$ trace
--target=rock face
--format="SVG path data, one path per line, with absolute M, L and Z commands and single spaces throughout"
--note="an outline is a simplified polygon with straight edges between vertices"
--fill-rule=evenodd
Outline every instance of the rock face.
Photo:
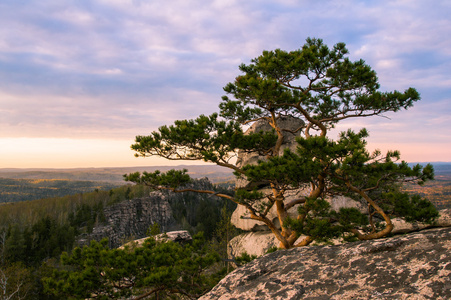
M 391 219 L 394 226 L 392 233 L 394 234 L 398 234 L 411 232 L 421 230 L 426 228 L 435 227 L 447 227 L 451 226 L 451 208 L 439 210 L 439 216 L 433 225 L 417 222 L 413 223 L 409 223 L 399 218 Z
M 284 140 L 282 146 L 278 154 L 283 154 L 284 149 L 289 148 L 293 151 L 296 151 L 296 147 L 297 143 L 295 141 L 296 136 L 299 136 L 299 131 L 304 126 L 304 122 L 300 119 L 289 117 L 282 117 L 278 120 L 278 124 L 282 130 L 286 130 L 283 132 Z M 265 156 L 260 156 L 256 153 L 252 153 L 240 152 L 238 155 L 237 166 L 240 167 L 247 164 L 257 164 L 258 160 L 265 159 Z M 256 122 L 245 132 L 246 134 L 263 131 L 264 132 L 271 131 L 272 127 L 265 120 L 261 120 Z M 245 179 L 237 179 L 234 185 L 238 188 L 246 187 L 248 183 Z
M 261 256 L 266 254 L 267 250 L 273 247 L 279 247 L 280 243 L 271 231 L 254 231 L 241 234 L 232 239 L 229 243 L 229 253 L 231 257 L 240 255 L 245 252 L 251 255 Z M 392 234 L 399 234 L 417 231 L 432 227 L 447 227 L 451 226 L 451 209 L 444 209 L 439 211 L 439 217 L 433 225 L 421 223 L 408 223 L 401 219 L 392 219 L 394 227 Z M 339 241 L 331 241 L 339 244 Z
M 281 155 L 286 148 L 290 148 L 292 151 L 296 151 L 297 144 L 295 140 L 298 135 L 299 137 L 299 131 L 304 126 L 304 122 L 300 119 L 289 117 L 281 117 L 278 121 L 279 126 L 283 129 L 284 140 L 279 154 Z M 238 206 L 232 215 L 231 222 L 238 228 L 247 231 L 265 231 L 269 229 L 261 222 L 249 219 L 248 212 L 243 206 Z M 257 164 L 258 160 L 263 160 L 266 158 L 255 153 L 238 152 L 237 166 L 241 167 L 248 164 Z M 261 120 L 254 123 L 246 132 L 246 134 L 263 131 L 265 132 L 273 130 L 266 120 Z M 241 188 L 246 187 L 249 185 L 248 181 L 243 178 L 237 178 L 235 182 L 235 188 Z M 286 198 L 289 200 L 302 196 L 302 191 L 293 191 L 286 194 Z M 268 214 L 268 218 L 275 220 L 278 218 L 274 207 Z M 294 207 L 288 212 L 294 217 L 298 208 Z M 265 191 L 265 187 L 260 187 L 260 191 Z M 258 186 L 260 184 L 256 183 L 254 184 Z
M 278 247 L 280 243 L 275 236 L 271 231 L 258 231 L 254 232 L 248 232 L 237 236 L 231 240 L 228 245 L 228 253 L 230 257 L 235 257 L 240 255 L 245 252 L 251 255 L 255 255 L 260 256 L 264 255 L 270 248 L 274 247 Z
M 316 246 L 281 250 L 264 256 L 251 262 L 227 275 L 218 285 L 200 299 L 204 300 L 253 299 L 376 299 L 451 299 L 451 227 L 446 228 L 430 229 L 406 235 L 383 239 L 330 246 Z
M 91 240 L 99 240 L 105 237 L 109 238 L 109 246 L 113 248 L 120 246 L 126 238 L 132 237 L 139 238 L 145 236 L 147 230 L 153 223 L 159 223 L 161 231 L 169 231 L 177 228 L 176 223 L 173 217 L 172 211 L 167 198 L 167 194 L 159 192 L 153 192 L 149 197 L 127 200 L 105 208 L 104 213 L 107 224 L 100 224 L 94 227 L 91 234 L 83 236 L 83 240 L 79 240 L 79 244 L 85 244 Z
M 172 231 L 161 234 L 156 235 L 155 237 L 156 241 L 171 241 L 183 244 L 184 243 L 192 241 L 192 238 L 188 231 L 184 230 L 179 230 L 181 231 Z M 124 245 L 119 247 L 119 249 L 121 249 L 128 245 L 130 246 L 137 247 L 141 246 L 148 237 L 143 238 L 135 240 Z
M 245 251 L 249 254 L 262 255 L 268 249 L 274 246 L 278 246 L 280 242 L 275 239 L 267 226 L 262 222 L 250 219 L 249 213 L 245 207 L 239 205 L 233 213 L 231 219 L 232 224 L 238 228 L 246 231 L 255 232 L 253 233 L 245 233 L 233 239 L 230 245 L 232 249 L 231 254 L 238 255 Z M 288 148 L 295 152 L 297 147 L 296 136 L 300 136 L 299 131 L 304 125 L 304 121 L 294 118 L 283 117 L 279 121 L 279 125 L 284 130 L 284 140 L 279 154 L 283 153 L 284 149 Z M 351 207 L 356 208 L 365 213 L 366 211 L 366 206 L 358 202 L 343 196 L 339 196 L 330 199 L 326 199 L 331 205 L 332 209 L 337 210 L 342 207 Z M 260 160 L 264 160 L 265 156 L 260 156 L 255 153 L 250 153 L 240 152 L 238 155 L 237 166 L 240 167 L 247 164 L 255 164 Z M 266 121 L 261 120 L 254 123 L 245 133 L 265 131 L 269 131 L 273 129 Z M 308 192 L 301 190 L 287 191 L 284 196 L 287 202 L 306 196 Z M 275 205 L 269 212 L 267 216 L 276 226 L 280 228 L 279 222 Z M 244 178 L 238 178 L 235 183 L 236 188 L 248 187 L 249 183 Z M 299 206 L 294 206 L 288 211 L 289 217 L 296 218 L 298 214 L 297 210 Z M 266 194 L 271 192 L 269 189 L 256 183 L 255 185 L 259 187 L 259 190 Z M 254 233 L 262 230 L 262 233 Z
M 146 237 L 148 228 L 155 223 L 159 223 L 161 232 L 165 232 L 183 229 L 180 218 L 185 217 L 189 220 L 194 218 L 199 208 L 199 204 L 206 200 L 209 205 L 216 205 L 219 201 L 217 197 L 213 195 L 204 195 L 196 193 L 176 193 L 161 191 L 154 191 L 147 197 L 128 200 L 106 207 L 103 211 L 105 222 L 96 224 L 91 234 L 83 234 L 78 240 L 78 245 L 81 246 L 87 244 L 92 240 L 100 240 L 107 237 L 111 248 L 116 248 L 128 241 Z M 210 190 L 214 189 L 213 185 L 209 182 L 207 178 L 193 180 L 187 187 L 197 189 Z
M 262 222 L 250 219 L 249 213 L 245 207 L 239 205 L 233 213 L 231 219 L 232 224 L 238 228 L 247 231 L 269 231 L 268 227 Z M 342 207 L 359 209 L 362 213 L 366 213 L 366 207 L 361 203 L 346 197 L 342 196 L 337 196 L 337 197 L 325 199 L 331 204 L 331 209 L 338 211 Z M 270 218 L 280 229 L 280 225 L 278 220 L 275 205 L 268 214 L 268 218 Z M 287 191 L 286 194 L 287 199 L 293 199 L 298 198 L 304 195 L 303 191 Z M 297 210 L 298 206 L 294 206 L 288 211 L 289 217 L 296 218 L 298 214 Z

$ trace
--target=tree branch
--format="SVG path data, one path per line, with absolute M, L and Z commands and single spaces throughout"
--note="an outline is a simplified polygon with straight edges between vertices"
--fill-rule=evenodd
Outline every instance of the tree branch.
M 146 293 L 136 297 L 136 298 L 132 299 L 134 300 L 138 300 L 143 299 L 157 292 L 165 289 L 165 287 L 160 287 L 156 288 Z
M 182 189 L 179 190 L 175 188 L 173 188 L 162 186 L 157 186 L 146 184 L 147 185 L 153 188 L 160 190 L 169 190 L 176 193 L 191 192 L 199 193 L 204 194 L 209 194 L 213 195 L 230 200 L 236 203 L 239 203 L 235 198 L 231 196 L 226 194 L 222 194 L 214 191 L 208 190 L 199 190 L 190 188 Z
M 306 202 L 306 198 L 305 197 L 301 198 L 295 199 L 291 201 L 285 205 L 286 210 L 288 210 L 292 208 L 294 206 L 298 204 L 301 204 Z

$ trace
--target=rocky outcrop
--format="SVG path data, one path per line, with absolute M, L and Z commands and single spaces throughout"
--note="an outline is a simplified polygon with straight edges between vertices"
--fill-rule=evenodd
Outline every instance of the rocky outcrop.
M 329 246 L 315 246 L 282 250 L 266 255 L 239 268 L 228 275 L 200 300 L 255 299 L 378 299 L 451 299 L 451 227 L 446 228 L 431 229 L 384 239 Z
M 151 225 L 155 223 L 159 223 L 161 231 L 168 231 L 177 229 L 177 225 L 173 217 L 171 208 L 168 201 L 168 197 L 166 193 L 158 192 L 152 192 L 149 197 L 128 200 L 115 204 L 104 209 L 104 213 L 106 221 L 105 224 L 99 224 L 93 228 L 93 232 L 88 235 L 84 235 L 79 241 L 80 245 L 86 244 L 91 240 L 100 240 L 107 236 L 109 240 L 109 246 L 113 248 L 120 246 L 127 239 L 131 237 L 140 238 L 146 236 L 146 232 Z
M 300 135 L 300 131 L 304 126 L 304 122 L 299 119 L 291 117 L 282 117 L 278 120 L 278 124 L 283 131 L 284 140 L 279 153 L 281 155 L 286 148 L 290 148 L 292 151 L 296 151 L 297 144 L 295 138 Z M 243 206 L 239 205 L 232 215 L 231 222 L 238 228 L 247 231 L 265 231 L 269 229 L 261 222 L 250 219 L 247 209 Z M 238 152 L 237 166 L 240 167 L 250 164 L 257 164 L 259 160 L 264 160 L 266 156 L 262 156 L 254 152 Z M 252 125 L 246 132 L 246 134 L 257 132 L 267 132 L 273 130 L 266 120 L 259 120 Z M 248 187 L 249 183 L 245 178 L 240 178 L 238 177 L 235 182 L 235 187 L 238 188 Z M 302 196 L 302 191 L 294 191 L 288 192 L 285 194 L 287 201 Z M 277 222 L 277 215 L 274 207 L 268 214 L 269 218 Z M 295 216 L 297 212 L 297 207 L 293 207 L 289 212 L 291 216 Z M 258 186 L 262 192 L 271 192 L 257 183 L 252 183 L 257 186 Z
M 278 247 L 280 243 L 275 236 L 271 231 L 256 231 L 254 232 L 247 232 L 239 235 L 233 238 L 228 244 L 228 254 L 230 258 L 234 257 L 239 256 L 244 253 L 251 255 L 263 256 L 269 249 L 274 247 Z
M 192 238 L 188 231 L 184 230 L 179 230 L 181 231 L 172 231 L 156 235 L 155 238 L 156 241 L 171 241 L 183 244 L 192 241 Z M 139 247 L 150 237 L 146 237 L 144 238 L 135 240 L 131 242 L 129 242 L 124 245 L 119 247 L 119 249 L 122 249 L 127 246 L 135 247 Z
M 280 244 L 266 225 L 262 222 L 251 219 L 249 211 L 244 206 L 238 205 L 231 218 L 232 224 L 238 228 L 247 232 L 240 235 L 231 240 L 229 244 L 229 254 L 232 256 L 237 256 L 244 252 L 253 255 L 262 255 L 269 249 Z M 302 121 L 295 118 L 288 118 L 286 117 L 279 120 L 280 126 L 284 131 L 284 142 L 281 150 L 288 148 L 295 152 L 297 146 L 296 137 L 303 126 Z M 331 204 L 331 209 L 337 211 L 341 208 L 355 208 L 366 215 L 367 211 L 367 203 L 360 202 L 344 196 L 336 196 L 325 199 Z M 391 234 L 405 233 L 419 230 L 431 227 L 431 224 L 413 223 L 408 223 L 401 219 L 393 219 L 394 228 Z M 239 152 L 236 166 L 241 167 L 248 164 L 255 164 L 260 160 L 264 160 L 265 156 L 260 156 L 256 153 Z M 288 191 L 284 194 L 285 200 L 285 204 L 308 195 L 307 190 L 300 189 Z M 272 130 L 272 127 L 264 120 L 259 120 L 252 125 L 246 132 L 247 133 Z M 447 226 L 451 226 L 451 214 L 450 210 L 442 210 L 438 221 L 433 226 L 440 227 Z M 279 220 L 277 214 L 276 208 L 274 205 L 266 215 L 273 223 L 276 227 L 280 228 Z M 264 194 L 272 193 L 268 187 L 258 183 L 253 183 L 251 187 L 256 188 Z M 236 180 L 236 188 L 250 187 L 250 184 L 243 177 Z M 298 214 L 298 206 L 293 206 L 287 212 L 289 217 L 296 218 Z
M 277 241 L 267 226 L 262 222 L 251 219 L 249 212 L 244 206 L 238 205 L 231 218 L 232 224 L 238 228 L 245 231 L 250 231 L 250 233 L 245 233 L 233 239 L 229 245 L 229 253 L 232 255 L 239 255 L 243 252 L 250 254 L 261 255 L 266 252 L 269 248 L 279 245 L 279 241 Z M 286 117 L 282 117 L 278 122 L 283 131 L 284 136 L 284 140 L 279 154 L 281 155 L 286 148 L 296 151 L 297 144 L 296 137 L 300 135 L 300 130 L 304 125 L 303 121 L 296 118 Z M 338 210 L 343 207 L 351 207 L 356 208 L 365 213 L 367 207 L 359 202 L 343 196 L 325 199 L 330 203 L 333 210 Z M 266 158 L 255 153 L 239 152 L 238 155 L 237 166 L 241 167 L 248 164 L 256 164 L 259 160 L 263 160 Z M 246 134 L 255 132 L 266 131 L 271 131 L 272 127 L 264 120 L 259 120 L 252 125 L 246 132 Z M 286 203 L 308 195 L 308 191 L 300 189 L 298 190 L 286 191 L 284 195 Z M 277 214 L 276 208 L 274 205 L 266 216 L 274 223 L 276 227 L 280 228 L 279 220 Z M 235 184 L 237 188 L 249 187 L 249 182 L 242 178 L 237 178 Z M 288 210 L 288 215 L 292 218 L 296 218 L 298 214 L 298 206 L 294 206 Z M 265 194 L 270 194 L 271 190 L 264 186 L 258 183 L 253 183 L 254 186 L 258 186 L 259 190 Z M 263 231 L 260 233 L 256 232 Z
M 286 147 L 295 152 L 297 146 L 296 137 L 300 135 L 300 131 L 305 125 L 303 121 L 297 118 L 289 117 L 282 117 L 278 120 L 278 124 L 283 132 L 284 140 L 278 155 L 282 155 Z M 250 219 L 249 213 L 246 208 L 239 205 L 232 215 L 231 221 L 236 227 L 245 231 L 266 231 L 270 229 L 262 222 L 257 221 Z M 333 198 L 325 199 L 331 203 L 331 209 L 337 210 L 342 207 L 353 207 L 365 212 L 367 208 L 360 203 L 347 197 L 339 196 Z M 250 164 L 257 164 L 259 160 L 264 160 L 267 158 L 254 152 L 238 152 L 237 166 L 240 167 Z M 263 131 L 264 132 L 273 130 L 266 120 L 259 120 L 252 125 L 246 132 L 246 134 Z M 298 189 L 300 190 L 286 191 L 284 195 L 286 203 L 291 201 L 309 195 L 306 190 Z M 269 212 L 267 216 L 275 225 L 280 227 L 275 206 Z M 237 178 L 235 184 L 236 188 L 249 187 L 249 182 L 242 178 Z M 264 186 L 258 183 L 252 183 L 253 187 L 258 187 L 259 190 L 265 194 L 270 194 L 271 190 Z M 297 216 L 297 206 L 293 206 L 287 213 L 294 218 Z
M 283 116 L 278 120 L 278 124 L 283 132 L 284 140 L 281 148 L 279 152 L 280 155 L 283 154 L 284 149 L 289 148 L 295 152 L 297 143 L 295 142 L 295 138 L 300 135 L 300 131 L 304 126 L 304 122 L 298 118 L 288 117 Z M 265 159 L 265 156 L 261 156 L 255 152 L 241 152 L 241 150 L 238 154 L 238 158 L 236 163 L 238 167 L 241 167 L 248 164 L 257 164 L 258 160 Z M 246 134 L 260 132 L 269 132 L 273 129 L 266 120 L 260 120 L 252 124 L 253 125 L 244 133 Z M 238 188 L 242 188 L 247 186 L 248 182 L 243 178 L 237 178 L 234 185 Z M 256 182 L 255 185 L 259 185 Z
M 417 222 L 409 223 L 400 218 L 396 218 L 392 219 L 392 224 L 393 222 L 394 228 L 391 234 L 399 234 L 411 232 L 420 230 L 432 227 L 447 227 L 451 226 L 451 208 L 439 210 L 439 216 L 433 224 L 429 224 Z
M 196 216 L 201 208 L 201 204 L 215 207 L 218 209 L 222 208 L 219 198 L 213 195 L 208 195 L 188 192 L 184 193 L 176 193 L 164 191 L 155 191 L 150 193 L 148 197 L 136 199 L 126 200 L 116 204 L 107 207 L 103 210 L 104 222 L 98 222 L 90 234 L 84 234 L 78 238 L 78 244 L 81 246 L 87 244 L 92 240 L 100 240 L 105 237 L 109 239 L 109 246 L 113 248 L 117 247 L 128 241 L 146 237 L 148 228 L 155 223 L 159 224 L 161 232 L 165 232 L 177 230 L 184 228 L 183 221 L 193 226 L 190 222 L 196 222 Z M 185 187 L 190 188 L 204 190 L 215 190 L 215 188 L 207 178 L 202 178 L 195 180 Z
M 268 227 L 262 222 L 251 219 L 248 210 L 243 206 L 239 205 L 233 213 L 231 219 L 232 224 L 238 228 L 247 231 L 269 231 Z M 341 207 L 352 208 L 350 207 L 359 209 L 362 213 L 366 213 L 366 207 L 359 202 L 343 196 L 335 196 L 337 197 L 325 199 L 331 204 L 331 209 L 338 211 Z M 273 221 L 276 226 L 280 228 L 279 220 L 277 216 L 276 207 L 274 206 L 268 213 L 267 217 Z M 285 197 L 290 200 L 300 197 L 304 195 L 304 191 L 287 191 Z M 298 206 L 294 206 L 287 212 L 291 218 L 296 218 L 298 215 Z
M 263 256 L 270 248 L 279 247 L 280 243 L 271 231 L 254 231 L 250 232 L 244 233 L 233 238 L 229 243 L 229 254 L 232 258 L 238 256 L 245 252 L 251 255 Z M 398 218 L 392 219 L 394 227 L 392 234 L 400 234 L 412 232 L 432 227 L 447 227 L 451 226 L 451 209 L 444 209 L 439 211 L 440 214 L 438 219 L 433 224 L 417 223 L 410 223 Z M 331 241 L 336 244 L 341 244 L 340 240 Z

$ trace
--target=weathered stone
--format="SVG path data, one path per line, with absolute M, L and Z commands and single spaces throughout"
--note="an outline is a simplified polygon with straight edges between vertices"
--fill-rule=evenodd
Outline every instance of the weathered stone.
M 444 209 L 439 211 L 439 217 L 434 223 L 430 224 L 416 222 L 412 223 L 409 223 L 400 218 L 395 218 L 391 220 L 394 226 L 392 233 L 395 234 L 406 233 L 421 230 L 426 228 L 435 227 L 446 227 L 451 226 L 451 209 Z
M 332 198 L 326 198 L 326 202 L 327 200 L 331 206 L 331 209 L 337 211 L 341 208 L 355 208 L 359 210 L 360 212 L 365 214 L 368 212 L 367 208 L 367 204 L 364 204 L 360 202 L 344 196 L 336 196 Z
M 254 255 L 261 256 L 266 254 L 267 250 L 273 247 L 278 247 L 280 243 L 272 232 L 268 231 L 259 231 L 255 232 L 250 232 L 244 233 L 235 237 L 229 242 L 228 247 L 229 257 L 235 257 L 240 255 L 245 252 L 250 255 Z
M 155 237 L 157 241 L 171 241 L 179 243 L 185 243 L 193 240 L 192 239 L 192 238 L 188 231 L 184 230 L 180 230 L 178 231 L 173 231 L 160 234 Z
M 250 215 L 247 209 L 243 206 L 239 205 L 233 213 L 231 219 L 232 224 L 238 228 L 247 231 L 269 231 L 269 228 L 262 222 L 250 219 Z M 333 198 L 329 198 L 325 199 L 331 204 L 331 209 L 338 211 L 341 208 L 356 208 L 363 213 L 367 212 L 366 206 L 361 203 L 350 198 L 342 196 L 338 196 Z M 305 196 L 305 191 L 299 190 L 297 191 L 288 191 L 286 194 L 286 203 L 298 198 Z M 270 220 L 272 220 L 276 227 L 280 228 L 280 223 L 278 220 L 277 213 L 275 205 L 269 212 L 267 216 Z M 298 205 L 297 205 L 288 210 L 288 215 L 292 218 L 296 218 L 298 214 Z
M 205 300 L 212 299 L 218 300 L 235 299 L 337 299 L 451 299 L 451 228 L 438 228 L 384 239 L 343 244 L 331 246 L 315 246 L 282 250 L 266 255 L 239 268 L 228 275 L 208 293 L 199 299 Z
M 439 217 L 435 223 L 434 222 L 434 226 L 445 227 L 451 226 L 451 208 L 449 208 L 445 209 L 439 210 Z
M 281 155 L 286 148 L 290 148 L 295 153 L 297 145 L 295 137 L 300 136 L 300 131 L 304 124 L 302 120 L 291 117 L 282 117 L 278 120 L 278 124 L 283 131 L 284 139 L 282 146 L 279 153 Z M 232 222 L 236 227 L 246 231 L 251 231 L 270 230 L 261 222 L 250 219 L 248 211 L 242 206 L 238 206 L 232 216 Z M 366 209 L 365 206 L 358 202 L 343 196 L 327 199 L 331 203 L 332 209 L 337 210 L 342 207 L 355 207 L 364 213 Z M 261 156 L 256 153 L 239 152 L 238 155 L 237 166 L 241 167 L 248 164 L 256 164 L 260 160 L 264 160 L 266 156 Z M 261 120 L 254 123 L 245 133 L 250 133 L 264 131 L 264 132 L 273 130 L 266 120 Z M 285 197 L 285 202 L 288 203 L 293 200 L 306 195 L 306 191 L 301 190 L 286 192 Z M 273 207 L 267 216 L 271 220 L 280 228 L 275 207 Z M 249 183 L 245 178 L 237 178 L 234 185 L 238 188 L 248 187 Z M 288 212 L 290 217 L 296 217 L 297 213 L 297 206 L 293 206 Z M 270 193 L 268 189 L 258 183 L 252 183 L 256 186 L 264 193 Z
M 168 231 L 176 229 L 176 223 L 173 217 L 171 208 L 167 198 L 167 194 L 159 192 L 152 192 L 149 197 L 128 200 L 106 207 L 104 211 L 106 222 L 95 226 L 92 233 L 88 235 L 83 235 L 79 241 L 80 245 L 86 244 L 91 240 L 100 240 L 107 236 L 109 240 L 109 246 L 113 248 L 121 245 L 125 239 L 132 237 L 139 238 L 145 236 L 148 228 L 155 223 L 159 223 L 161 231 Z
M 243 230 L 248 231 L 267 231 L 270 229 L 262 222 L 250 219 L 250 215 L 247 209 L 243 205 L 238 205 L 231 217 L 231 223 L 236 227 Z M 269 219 L 273 221 L 276 226 L 280 228 L 280 224 L 277 216 L 276 207 L 274 206 L 269 212 L 267 216 Z M 287 202 L 302 196 L 301 192 L 297 191 L 287 191 L 286 196 Z M 298 206 L 293 206 L 288 212 L 289 216 L 293 218 L 297 217 L 297 210 Z
M 78 238 L 78 245 L 81 246 L 87 244 L 92 240 L 100 240 L 106 237 L 109 239 L 109 246 L 113 248 L 122 245 L 127 240 L 143 238 L 147 236 L 147 231 L 152 224 L 159 223 L 161 232 L 167 232 L 181 229 L 182 225 L 177 223 L 173 215 L 172 205 L 182 206 L 186 209 L 187 219 L 195 213 L 197 209 L 196 203 L 206 200 L 213 203 L 220 200 L 214 195 L 206 195 L 195 193 L 176 193 L 161 191 L 155 191 L 150 193 L 148 197 L 137 199 L 126 200 L 116 204 L 106 207 L 103 212 L 106 221 L 97 223 L 91 234 L 84 234 Z M 195 189 L 210 190 L 214 189 L 213 185 L 209 182 L 207 178 L 203 178 L 195 180 L 185 187 Z
M 281 155 L 286 148 L 290 148 L 292 151 L 296 151 L 297 144 L 295 140 L 300 134 L 300 129 L 304 126 L 304 122 L 300 119 L 289 117 L 282 117 L 278 120 L 278 124 L 283 131 L 284 140 L 279 153 Z M 267 226 L 264 223 L 250 219 L 249 213 L 245 207 L 238 205 L 238 206 L 232 215 L 231 221 L 234 226 L 243 230 L 250 231 L 268 230 Z M 257 164 L 259 160 L 264 160 L 266 156 L 261 156 L 257 153 L 238 152 L 237 166 L 241 167 L 248 164 Z M 263 131 L 264 132 L 272 131 L 272 128 L 266 120 L 260 120 L 252 124 L 245 134 Z M 238 188 L 248 187 L 249 183 L 245 178 L 237 178 L 235 181 L 235 187 Z M 301 196 L 302 191 L 295 191 L 288 193 L 287 191 L 286 200 L 287 202 Z M 268 218 L 277 224 L 278 222 L 275 207 L 268 213 Z M 297 207 L 293 207 L 289 212 L 290 216 L 293 217 L 297 214 Z M 268 188 L 260 187 L 260 190 L 265 193 L 269 192 Z M 260 183 L 253 183 L 258 187 Z
M 155 238 L 158 241 L 171 241 L 179 243 L 183 243 L 182 244 L 187 242 L 192 241 L 192 238 L 188 231 L 184 230 L 179 230 L 181 231 L 172 231 L 156 235 Z M 146 237 L 144 238 L 135 240 L 131 242 L 129 242 L 124 245 L 119 247 L 119 249 L 121 249 L 128 245 L 128 246 L 139 247 L 144 243 L 144 241 L 148 239 L 150 237 Z
M 278 124 L 283 131 L 284 140 L 281 148 L 279 152 L 280 155 L 283 154 L 284 149 L 289 148 L 293 151 L 296 151 L 297 142 L 295 142 L 295 138 L 300 135 L 300 131 L 303 126 L 304 128 L 304 122 L 299 119 L 291 117 L 286 117 L 282 116 L 278 121 Z M 251 153 L 243 152 L 239 152 L 237 161 L 236 165 L 239 167 L 249 164 L 257 164 L 258 160 L 265 159 L 265 156 L 261 156 L 257 153 L 253 152 Z M 266 120 L 259 120 L 253 124 L 245 133 L 247 134 L 257 132 L 267 132 L 272 130 L 272 128 Z M 243 178 L 235 180 L 235 186 L 238 188 L 246 187 L 249 183 L 244 179 Z
M 233 238 L 229 243 L 229 257 L 238 256 L 245 252 L 251 255 L 263 256 L 267 251 L 267 250 L 273 247 L 279 247 L 280 243 L 271 231 L 257 231 L 253 232 L 249 232 L 241 234 Z M 433 227 L 446 227 L 451 226 L 451 209 L 439 210 L 439 218 L 433 224 L 415 223 L 410 223 L 398 218 L 392 219 L 394 227 L 392 234 L 399 234 L 411 232 Z M 331 242 L 335 244 L 340 244 L 341 240 L 332 240 Z

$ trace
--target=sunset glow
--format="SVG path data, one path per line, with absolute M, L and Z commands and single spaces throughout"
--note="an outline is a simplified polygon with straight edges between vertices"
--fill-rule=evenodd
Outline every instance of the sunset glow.
M 283 49 L 294 50 L 302 45 L 307 37 L 322 38 L 330 47 L 339 42 L 346 42 L 351 60 L 364 59 L 377 73 L 382 91 L 403 90 L 414 86 L 423 98 L 411 109 L 381 118 L 376 117 L 343 122 L 341 129 L 366 127 L 370 133 L 368 141 L 370 149 L 399 149 L 404 160 L 419 162 L 451 161 L 451 19 L 451 6 L 445 1 L 436 1 L 433 5 L 424 1 L 281 1 L 276 2 L 246 1 L 213 1 L 208 3 L 196 1 L 81 1 L 63 2 L 51 0 L 22 3 L 10 1 L 0 5 L 0 168 L 51 168 L 106 167 L 185 164 L 158 159 L 135 158 L 130 148 L 135 136 L 148 134 L 162 125 L 169 125 L 178 119 L 189 119 L 215 112 L 224 93 L 222 87 L 239 75 L 238 66 L 261 54 L 263 50 Z

